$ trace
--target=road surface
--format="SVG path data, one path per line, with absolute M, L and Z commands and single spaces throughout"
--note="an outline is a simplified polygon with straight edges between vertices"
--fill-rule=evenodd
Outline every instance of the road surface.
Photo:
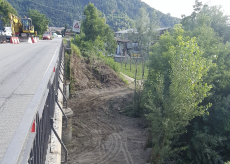
M 62 40 L 61 38 L 57 38 L 53 40 L 41 41 L 37 43 L 31 44 L 26 43 L 16 44 L 0 44 L 0 163 L 3 158 L 6 151 L 16 131 L 23 116 L 41 81 L 44 76 L 55 53 L 57 51 Z

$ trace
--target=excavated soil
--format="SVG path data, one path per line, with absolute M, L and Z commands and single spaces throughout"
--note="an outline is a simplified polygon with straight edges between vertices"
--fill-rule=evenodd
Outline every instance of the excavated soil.
M 103 63 L 101 63 L 98 61 L 86 60 L 86 61 L 82 59 L 76 55 L 72 55 L 70 64 L 71 66 L 71 75 L 73 79 L 74 83 L 72 85 L 72 89 L 76 91 L 89 89 L 96 88 L 103 89 L 101 88 L 116 87 L 124 87 L 125 83 L 118 77 L 114 70 L 107 66 Z
M 128 104 L 132 102 L 133 95 L 133 91 L 127 88 L 123 82 L 118 77 L 113 70 L 102 64 L 93 64 L 87 61 L 82 61 L 79 57 L 75 56 L 71 63 L 71 71 L 73 74 L 75 81 L 75 86 L 78 90 L 71 96 L 74 97 L 68 103 L 74 114 L 72 122 L 73 124 L 72 132 L 73 136 L 72 140 L 67 145 L 69 155 L 67 164 L 145 164 L 148 159 L 149 159 L 150 153 L 149 149 L 144 150 L 147 138 L 147 130 L 141 126 L 141 122 L 139 118 L 132 118 L 128 117 L 123 114 L 124 107 Z M 80 81 L 82 77 L 84 82 Z

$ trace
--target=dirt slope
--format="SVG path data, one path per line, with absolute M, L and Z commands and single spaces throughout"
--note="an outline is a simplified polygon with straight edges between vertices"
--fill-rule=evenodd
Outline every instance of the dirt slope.
M 97 61 L 88 61 L 90 60 L 85 61 L 80 58 L 76 55 L 72 55 L 71 58 L 71 73 L 74 80 L 74 84 L 73 86 L 75 90 L 82 90 L 94 88 L 98 88 L 117 87 L 121 87 L 125 86 L 125 83 L 118 77 L 114 71 L 104 64 Z
M 72 62 L 71 70 L 74 74 L 76 88 L 80 89 L 74 94 L 74 98 L 69 101 L 69 107 L 74 111 L 73 122 L 73 139 L 67 146 L 69 154 L 68 164 L 145 164 L 149 156 L 149 152 L 144 150 L 145 143 L 147 139 L 147 130 L 142 128 L 139 124 L 139 119 L 135 118 L 131 118 L 121 114 L 127 104 L 132 101 L 133 91 L 126 88 L 124 84 L 111 69 L 106 66 L 98 64 L 89 66 L 89 63 L 85 63 L 75 56 L 75 58 Z M 95 73 L 95 69 L 90 69 L 95 66 L 99 71 Z M 81 83 L 81 78 L 83 78 L 85 82 Z

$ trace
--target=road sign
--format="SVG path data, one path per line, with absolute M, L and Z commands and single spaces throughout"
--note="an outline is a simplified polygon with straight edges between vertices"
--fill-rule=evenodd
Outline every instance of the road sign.
M 74 20 L 73 25 L 73 27 L 72 31 L 79 33 L 80 33 L 81 22 L 79 21 Z

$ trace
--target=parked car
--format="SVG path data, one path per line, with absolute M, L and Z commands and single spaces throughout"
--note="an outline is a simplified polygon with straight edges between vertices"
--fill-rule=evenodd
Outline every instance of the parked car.
M 43 34 L 43 40 L 52 40 L 52 37 L 48 34 Z
M 52 32 L 48 31 L 45 31 L 43 35 L 43 40 L 52 40 Z

